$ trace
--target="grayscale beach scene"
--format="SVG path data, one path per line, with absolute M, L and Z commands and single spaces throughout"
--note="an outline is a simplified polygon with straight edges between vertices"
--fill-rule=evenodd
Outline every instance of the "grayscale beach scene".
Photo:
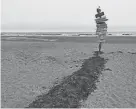
M 88 0 L 22 0 L 2 0 L 1 7 L 1 75 L 1 108 L 136 108 L 136 21 L 135 23 L 136 15 L 136 0 L 94 0 L 96 1 Z

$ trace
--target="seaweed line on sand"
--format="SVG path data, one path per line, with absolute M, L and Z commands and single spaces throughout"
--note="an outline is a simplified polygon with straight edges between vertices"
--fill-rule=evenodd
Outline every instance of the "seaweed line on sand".
M 80 70 L 74 72 L 72 75 L 65 77 L 61 83 L 51 88 L 47 94 L 43 94 L 38 96 L 36 99 L 36 100 L 29 104 L 27 108 L 77 108 L 81 106 L 81 101 L 82 101 L 86 100 L 90 93 L 94 91 L 96 88 L 96 82 L 98 81 L 99 75 L 100 75 L 102 70 L 104 70 L 105 66 L 105 64 L 107 61 L 107 60 L 99 56 L 99 53 L 96 51 L 95 50 L 94 56 L 87 59 L 85 61 L 82 65 L 81 69 L 78 69 Z

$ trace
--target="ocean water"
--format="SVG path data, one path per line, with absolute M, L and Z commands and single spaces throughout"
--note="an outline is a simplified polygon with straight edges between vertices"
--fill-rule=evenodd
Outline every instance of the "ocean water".
M 14 37 L 20 37 L 18 36 L 22 37 L 20 36 L 26 37 L 24 36 L 29 37 L 31 36 L 32 37 L 44 36 L 43 37 L 50 36 L 54 36 L 58 37 L 56 36 L 61 37 L 61 36 L 64 37 L 95 37 L 96 36 L 95 32 L 2 32 L 1 34 L 2 38 L 3 36 Z M 136 36 L 136 32 L 109 32 L 108 31 L 107 36 Z
M 37 37 L 41 36 L 46 37 L 47 35 L 47 37 L 51 36 L 62 37 L 60 36 L 65 37 L 94 37 L 96 36 L 95 31 L 96 31 L 96 27 L 90 27 L 80 28 L 79 27 L 72 29 L 72 28 L 68 30 L 64 28 L 65 29 L 57 30 L 42 30 L 44 31 L 38 30 L 29 30 L 29 31 L 27 30 L 9 30 L 13 32 L 3 31 L 1 34 L 1 36 L 16 37 L 22 36 L 23 37 Z M 136 36 L 136 26 L 122 26 L 118 27 L 120 26 L 116 27 L 110 26 L 108 28 L 107 36 Z M 32 32 L 28 32 L 30 31 L 34 31 Z M 17 32 L 18 31 L 20 32 Z M 84 31 L 86 32 L 83 32 Z
M 70 37 L 74 36 L 74 37 L 78 36 L 76 37 L 82 36 L 83 38 L 83 36 L 87 37 L 91 37 L 95 36 L 96 28 L 95 26 L 91 27 L 91 26 L 87 27 L 82 27 L 72 28 L 71 26 L 71 29 L 64 28 L 60 29 L 54 29 L 56 30 L 50 29 L 52 30 L 4 30 L 2 29 L 1 37 L 2 36 L 64 36 L 62 37 L 66 36 L 64 37 L 69 36 L 67 37 L 71 36 Z M 108 34 L 106 35 L 115 36 L 136 36 L 136 26 L 120 26 L 116 27 L 108 25 Z M 10 31 L 12 32 L 9 32 Z

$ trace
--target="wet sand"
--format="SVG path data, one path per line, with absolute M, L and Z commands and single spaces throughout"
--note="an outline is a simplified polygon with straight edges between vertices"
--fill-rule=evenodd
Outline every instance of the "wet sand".
M 2 107 L 9 108 L 13 108 L 17 107 L 22 108 L 26 107 L 35 100 L 38 95 L 47 94 L 53 86 L 59 85 L 63 81 L 63 77 L 71 76 L 74 72 L 80 70 L 84 61 L 84 59 L 88 59 L 93 56 L 93 52 L 97 50 L 97 43 L 73 42 L 41 42 L 25 41 L 27 42 L 21 41 L 2 41 L 2 64 L 1 62 L 2 68 L 1 75 L 2 79 L 1 80 L 2 84 L 1 89 L 2 103 Z M 136 44 L 129 44 L 131 43 L 125 44 L 121 44 L 114 43 L 110 44 L 104 44 L 104 54 L 101 55 L 101 57 L 109 59 L 105 66 L 108 70 L 103 70 L 99 81 L 96 86 L 96 90 L 89 95 L 85 101 L 84 99 L 82 104 L 81 102 L 82 107 L 90 108 L 97 107 L 136 107 L 136 84 L 135 86 L 136 80 L 136 75 L 135 77 L 136 69 L 134 66 L 136 66 Z M 120 50 L 122 52 L 116 52 Z
M 102 58 L 99 56 L 97 50 L 95 53 L 94 51 L 94 56 L 90 58 L 85 60 L 80 69 L 72 73 L 72 75 L 68 76 L 63 79 L 59 85 L 57 85 L 50 90 L 47 94 L 43 94 L 37 97 L 37 99 L 30 104 L 29 105 L 28 107 L 31 108 L 77 108 L 81 106 L 81 101 L 86 100 L 90 93 L 92 93 L 96 88 L 96 83 L 98 80 L 99 76 L 104 68 L 105 67 L 106 59 Z
M 33 42 L 47 42 L 51 41 L 64 42 L 69 42 L 84 43 L 93 43 L 97 42 L 98 38 L 97 40 L 96 36 L 92 37 L 84 37 L 86 36 L 82 37 L 76 37 L 78 36 L 74 37 L 75 36 L 71 37 L 67 37 L 59 36 L 61 37 L 57 36 L 58 37 L 54 36 L 49 36 L 51 37 L 45 36 L 46 37 L 42 36 L 37 37 L 39 36 L 22 36 L 16 37 L 18 36 L 14 37 L 16 36 L 4 36 L 0 39 L 8 41 L 18 41 Z M 128 36 L 107 36 L 106 38 L 105 36 L 106 42 L 106 43 L 113 44 L 135 44 L 136 40 L 136 39 L 135 35 L 134 37 Z

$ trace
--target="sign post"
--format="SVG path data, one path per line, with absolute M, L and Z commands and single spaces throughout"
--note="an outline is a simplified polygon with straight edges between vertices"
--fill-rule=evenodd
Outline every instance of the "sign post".
M 98 9 L 97 7 L 97 14 L 95 15 L 96 19 L 95 18 L 96 26 L 97 30 L 96 28 L 96 34 L 99 40 L 98 43 L 99 41 L 99 52 L 101 52 L 101 49 L 102 45 L 105 41 L 104 37 L 106 36 L 107 32 L 107 26 L 106 21 L 108 21 L 108 20 L 104 14 L 104 12 L 101 12 L 100 6 Z

